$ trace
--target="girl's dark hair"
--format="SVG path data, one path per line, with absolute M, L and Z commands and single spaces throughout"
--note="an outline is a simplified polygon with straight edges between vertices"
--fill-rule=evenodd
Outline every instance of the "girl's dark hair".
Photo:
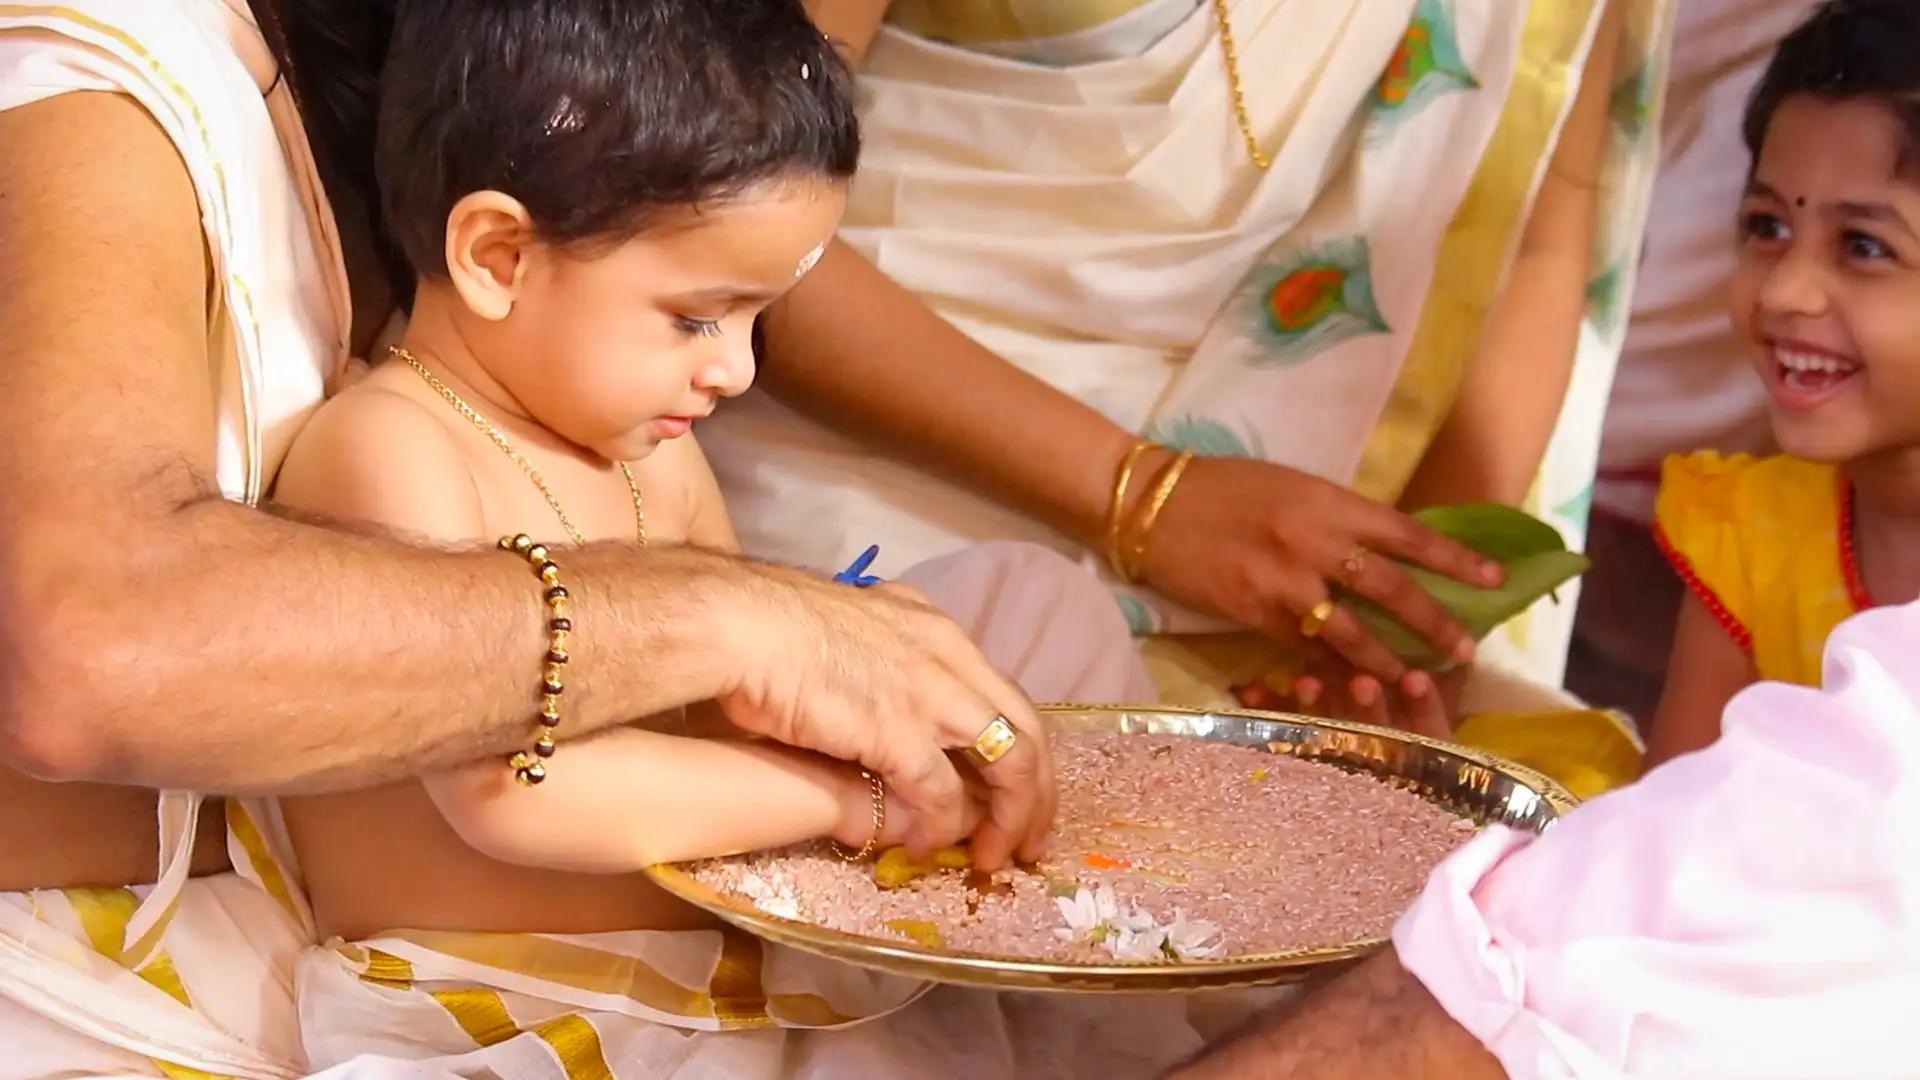
M 850 71 L 796 0 L 401 0 L 380 85 L 375 162 L 387 232 L 418 274 L 443 276 L 446 217 L 457 200 L 477 190 L 499 190 L 526 205 L 543 239 L 558 243 L 594 245 L 627 239 L 656 221 L 660 211 L 723 201 L 756 184 L 796 176 L 847 178 L 857 165 L 859 145 Z
M 1785 100 L 1803 94 L 1830 100 L 1867 99 L 1882 103 L 1901 121 L 1906 141 L 1898 160 L 1902 171 L 1912 166 L 1920 143 L 1920 0 L 1828 0 L 1781 42 L 1748 103 L 1742 131 L 1749 151 L 1756 162 L 1772 119 Z

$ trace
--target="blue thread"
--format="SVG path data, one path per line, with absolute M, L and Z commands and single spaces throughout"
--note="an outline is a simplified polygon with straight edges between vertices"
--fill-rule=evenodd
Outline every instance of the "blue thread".
M 832 577 L 836 583 L 852 585 L 859 588 L 866 588 L 881 583 L 883 579 L 877 576 L 866 575 L 865 572 L 875 560 L 879 551 L 878 545 L 871 545 L 844 570 Z

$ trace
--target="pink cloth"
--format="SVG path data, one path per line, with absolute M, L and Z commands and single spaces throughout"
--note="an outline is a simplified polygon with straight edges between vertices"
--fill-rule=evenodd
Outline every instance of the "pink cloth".
M 1765 684 L 1744 692 L 1729 706 L 1719 742 L 1656 770 L 1638 784 L 1593 801 L 1537 839 L 1496 828 L 1442 864 L 1393 934 L 1400 959 L 1450 1014 L 1490 1050 L 1513 1077 L 1920 1077 L 1920 741 L 1920 603 L 1865 613 L 1840 626 L 1828 643 L 1824 691 Z

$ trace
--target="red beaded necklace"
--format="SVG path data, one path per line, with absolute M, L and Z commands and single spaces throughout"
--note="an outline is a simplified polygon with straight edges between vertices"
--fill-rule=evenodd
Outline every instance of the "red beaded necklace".
M 1867 588 L 1861 575 L 1855 548 L 1855 492 L 1848 476 L 1842 470 L 1839 480 L 1840 485 L 1838 536 L 1841 568 L 1849 599 L 1856 611 L 1864 611 L 1877 606 Z

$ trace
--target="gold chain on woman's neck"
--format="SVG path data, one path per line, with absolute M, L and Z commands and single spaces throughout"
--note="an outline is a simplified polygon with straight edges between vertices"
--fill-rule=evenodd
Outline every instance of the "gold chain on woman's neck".
M 1252 125 L 1246 101 L 1236 45 L 1232 30 L 1229 11 L 1229 0 L 1213 0 L 1222 51 L 1236 119 L 1242 134 L 1249 157 L 1257 169 L 1265 171 L 1270 167 L 1271 161 L 1261 149 Z
M 571 521 L 558 500 L 536 468 L 507 438 L 494 424 L 463 400 L 458 393 L 432 373 L 407 349 L 396 345 L 389 348 L 391 355 L 403 361 L 433 389 L 488 437 L 507 456 L 517 464 L 543 496 L 570 538 L 576 545 L 585 543 L 584 537 Z M 624 461 L 615 461 L 628 485 L 634 511 L 638 543 L 645 545 L 647 541 L 642 494 L 629 465 Z

